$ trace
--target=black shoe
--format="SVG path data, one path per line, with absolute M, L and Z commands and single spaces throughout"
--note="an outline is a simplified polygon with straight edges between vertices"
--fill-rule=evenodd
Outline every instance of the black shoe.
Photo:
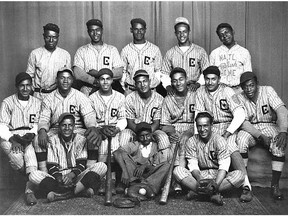
M 220 193 L 217 193 L 213 195 L 210 197 L 211 202 L 212 202 L 220 206 L 222 206 L 224 204 L 222 198 L 223 198 Z
M 124 183 L 120 182 L 116 187 L 116 193 L 119 194 L 124 194 L 126 187 L 126 185 Z
M 183 194 L 183 191 L 181 185 L 177 183 L 176 182 L 173 186 L 174 194 L 175 196 L 179 196 Z
M 247 185 L 242 188 L 242 192 L 240 197 L 240 201 L 243 202 L 250 202 L 252 200 L 253 196 L 252 197 L 252 192 L 248 186 Z
M 55 201 L 68 199 L 72 197 L 73 197 L 74 193 L 71 191 L 69 191 L 65 193 L 57 193 L 53 191 L 52 191 L 48 193 L 47 198 L 49 202 L 53 202 Z
M 271 194 L 273 198 L 273 199 L 278 200 L 283 200 L 284 198 L 284 197 L 279 188 L 279 185 L 272 185 L 271 188 Z
M 195 191 L 190 190 L 186 195 L 186 200 L 190 201 L 191 200 L 195 199 L 197 197 L 197 193 L 193 192 Z
M 36 204 L 37 202 L 37 200 L 33 192 L 29 192 L 31 193 L 25 193 L 25 201 L 27 205 L 32 206 Z

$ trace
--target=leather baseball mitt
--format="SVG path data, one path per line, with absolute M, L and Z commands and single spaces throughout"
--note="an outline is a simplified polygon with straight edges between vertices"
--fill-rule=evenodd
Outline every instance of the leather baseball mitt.
M 113 205 L 118 208 L 132 208 L 136 206 L 140 206 L 140 200 L 136 198 L 127 197 L 125 198 L 118 198 L 114 200 Z
M 217 191 L 218 187 L 214 179 L 201 179 L 199 182 L 199 186 L 197 187 L 196 192 L 200 195 L 207 195 L 211 196 L 213 194 Z

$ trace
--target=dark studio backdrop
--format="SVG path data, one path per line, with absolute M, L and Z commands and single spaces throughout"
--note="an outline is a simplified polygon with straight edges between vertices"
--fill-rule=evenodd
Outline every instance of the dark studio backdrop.
M 140 17 L 146 20 L 147 26 L 146 39 L 159 46 L 163 56 L 167 50 L 176 44 L 173 25 L 176 17 L 183 16 L 189 19 L 192 32 L 190 36 L 193 42 L 203 47 L 209 53 L 221 44 L 215 31 L 218 24 L 222 22 L 229 22 L 235 30 L 235 38 L 238 43 L 249 50 L 252 58 L 253 71 L 259 76 L 260 84 L 273 86 L 276 91 L 286 104 L 288 103 L 288 75 L 287 71 L 288 65 L 287 57 L 288 49 L 288 42 L 287 38 L 288 30 L 288 4 L 284 2 L 190 2 L 159 1 L 155 2 L 149 1 L 123 1 L 67 2 L 0 2 L 0 59 L 1 75 L 0 84 L 1 88 L 0 95 L 0 101 L 15 92 L 14 81 L 16 74 L 26 70 L 28 56 L 32 49 L 42 46 L 44 43 L 42 35 L 44 25 L 51 22 L 60 26 L 60 37 L 58 46 L 67 50 L 73 58 L 77 48 L 89 42 L 85 22 L 93 17 L 103 20 L 104 30 L 103 38 L 105 43 L 117 46 L 119 53 L 123 47 L 132 40 L 130 29 L 130 19 Z M 0 188 L 14 187 L 22 183 L 16 172 L 11 169 L 3 152 L 0 152 Z M 258 167 L 255 171 L 270 177 L 270 159 L 266 168 Z M 287 162 L 284 168 L 287 172 L 282 176 L 288 178 Z M 262 160 L 266 163 L 266 157 Z M 262 157 L 262 152 L 258 153 Z

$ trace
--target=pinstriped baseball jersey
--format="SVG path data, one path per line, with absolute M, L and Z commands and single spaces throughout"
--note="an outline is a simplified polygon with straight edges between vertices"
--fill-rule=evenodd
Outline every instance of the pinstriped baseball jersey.
M 200 138 L 198 134 L 195 135 L 188 140 L 185 147 L 185 157 L 189 159 L 195 159 L 198 161 L 198 165 L 200 169 L 200 170 L 211 169 L 218 169 L 219 167 L 219 162 L 229 157 L 230 157 L 229 151 L 227 149 L 227 143 L 225 139 L 226 138 L 224 138 L 218 134 L 212 132 L 212 134 L 208 142 L 204 143 Z
M 56 79 L 57 73 L 59 69 L 65 66 L 71 68 L 71 59 L 70 55 L 67 51 L 63 49 L 58 47 L 52 52 L 48 51 L 45 47 L 39 47 L 41 48 L 34 49 L 31 53 L 28 60 L 27 68 L 26 72 L 32 77 L 32 84 L 34 88 L 42 88 L 46 90 L 56 89 Z
M 123 63 L 121 59 L 118 51 L 116 47 L 103 43 L 103 45 L 100 51 L 98 52 L 96 48 L 90 43 L 88 44 L 83 46 L 78 49 L 74 57 L 74 66 L 76 66 L 88 73 L 91 69 L 99 70 L 103 68 L 108 68 L 112 70 L 115 68 L 119 67 L 123 67 Z
M 6 126 L 12 131 L 18 128 L 23 127 L 27 127 L 32 128 L 38 124 L 41 102 L 39 99 L 32 96 L 29 97 L 28 103 L 25 108 L 21 105 L 18 99 L 17 94 L 14 94 L 4 99 L 1 105 L 0 112 L 0 124 L 2 124 Z
M 89 127 L 93 126 L 97 126 L 96 118 L 96 114 L 93 108 L 91 100 L 78 90 L 72 88 L 70 92 L 64 99 L 59 92 L 58 89 L 51 93 L 46 96 L 43 101 L 41 105 L 41 110 L 40 114 L 39 125 L 38 124 L 39 129 L 44 128 L 47 132 L 51 128 L 58 128 L 58 120 L 60 115 L 65 112 L 68 112 L 74 115 L 75 119 L 75 129 Z
M 197 111 L 205 111 L 205 110 L 210 112 L 213 113 L 214 119 L 214 124 L 219 123 L 231 122 L 233 118 L 233 113 L 235 109 L 239 107 L 243 107 L 233 89 L 229 87 L 227 87 L 223 84 L 220 84 L 218 88 L 214 93 L 213 95 L 207 90 L 205 86 L 201 86 L 196 92 L 196 104 L 195 106 Z
M 274 87 L 268 86 L 258 86 L 258 95 L 257 99 L 256 104 L 251 100 L 248 99 L 244 92 L 243 92 L 237 96 L 243 104 L 244 104 L 246 112 L 248 116 L 248 120 L 253 124 L 262 123 L 269 123 L 274 122 L 276 121 L 275 117 L 276 113 L 275 112 L 280 106 L 284 106 L 285 105 L 273 88 Z
M 163 97 L 159 94 L 157 92 L 153 91 L 150 99 L 148 102 L 143 101 L 143 99 L 139 96 L 138 92 L 135 91 L 126 96 L 125 104 L 126 110 L 126 118 L 129 119 L 133 119 L 136 125 L 137 124 L 141 122 L 146 122 L 150 124 L 155 120 L 160 120 L 161 118 L 161 112 L 163 101 Z
M 50 145 L 48 145 L 47 156 L 47 164 L 52 164 L 58 166 L 59 166 L 59 171 L 64 175 L 70 172 L 71 170 L 72 169 L 76 167 L 76 161 L 80 159 L 87 159 L 86 138 L 83 136 L 79 134 L 75 134 L 75 136 L 71 142 L 67 143 L 64 142 L 58 135 L 54 135 L 51 137 L 49 137 L 49 141 Z
M 125 82 L 129 84 L 130 85 L 135 86 L 135 84 L 133 78 L 134 75 L 137 70 L 142 69 L 146 70 L 149 75 L 149 77 L 151 81 L 151 88 L 155 88 L 160 82 L 159 78 L 156 78 L 155 74 L 158 72 L 160 74 L 161 67 L 162 61 L 162 55 L 160 50 L 157 46 L 152 43 L 148 41 L 146 41 L 145 46 L 140 50 L 135 46 L 133 42 L 130 43 L 123 48 L 121 52 L 121 57 L 125 65 L 124 68 L 124 73 L 126 74 L 126 78 Z
M 161 119 L 160 125 L 171 125 L 175 126 L 175 130 L 181 133 L 191 128 L 192 127 L 193 129 L 194 116 L 191 114 L 195 114 L 195 92 L 188 91 L 188 93 L 183 104 L 178 103 L 174 96 L 167 95 L 164 99 L 162 110 Z
M 189 48 L 185 53 L 180 49 L 178 45 L 173 47 L 169 50 L 167 52 L 163 60 L 162 71 L 163 74 L 169 75 L 172 69 L 176 67 L 180 67 L 184 69 L 186 71 L 187 75 L 188 81 L 192 80 L 193 81 L 198 81 L 199 78 L 201 73 L 209 66 L 209 63 L 208 56 L 205 50 L 201 47 L 197 45 L 192 43 Z
M 221 73 L 221 82 L 231 87 L 236 86 L 240 84 L 240 78 L 241 74 L 247 71 L 252 71 L 251 58 L 249 51 L 243 47 L 237 44 L 235 44 L 232 48 L 228 49 L 225 45 L 221 45 L 221 46 L 213 50 L 209 56 L 210 64 L 219 67 L 219 69 Z

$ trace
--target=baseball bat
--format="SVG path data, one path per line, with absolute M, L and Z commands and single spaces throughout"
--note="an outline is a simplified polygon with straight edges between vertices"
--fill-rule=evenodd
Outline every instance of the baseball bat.
M 168 197 L 170 189 L 172 177 L 172 174 L 178 150 L 180 145 L 180 141 L 179 140 L 176 144 L 173 155 L 172 159 L 168 172 L 164 187 L 163 188 L 161 196 L 159 202 L 162 206 L 163 205 L 167 204 Z
M 111 206 L 112 204 L 112 181 L 111 164 L 111 137 L 108 137 L 108 148 L 107 165 L 106 181 L 105 188 L 105 201 L 104 205 L 107 206 Z

